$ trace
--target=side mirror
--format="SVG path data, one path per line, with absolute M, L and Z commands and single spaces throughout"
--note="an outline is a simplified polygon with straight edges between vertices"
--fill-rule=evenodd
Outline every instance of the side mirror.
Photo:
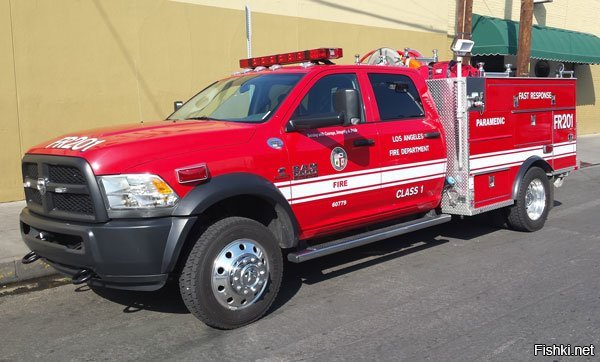
M 176 111 L 180 109 L 183 105 L 183 101 L 175 101 L 174 104 L 174 111 Z
M 360 120 L 361 116 L 359 95 L 357 89 L 338 89 L 335 94 L 334 108 L 336 112 L 342 115 L 343 121 L 343 125 L 348 126 L 348 125 L 357 124 Z

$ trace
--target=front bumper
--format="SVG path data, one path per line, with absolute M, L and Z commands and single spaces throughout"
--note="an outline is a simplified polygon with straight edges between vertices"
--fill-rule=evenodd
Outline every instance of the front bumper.
M 27 246 L 61 273 L 72 276 L 83 269 L 90 269 L 94 275 L 89 284 L 119 289 L 140 290 L 155 290 L 161 288 L 174 268 L 187 234 L 195 221 L 196 217 L 167 217 L 147 219 L 132 219 L 112 220 L 101 224 L 71 222 L 42 217 L 25 208 L 20 214 L 21 234 Z

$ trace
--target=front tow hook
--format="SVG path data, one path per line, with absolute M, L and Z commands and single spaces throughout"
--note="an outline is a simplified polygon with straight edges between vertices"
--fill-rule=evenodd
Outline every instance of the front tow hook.
M 32 263 L 36 261 L 40 258 L 34 251 L 32 251 L 28 253 L 21 259 L 22 264 L 28 264 Z
M 88 269 L 83 269 L 78 272 L 72 277 L 72 284 L 77 285 L 85 283 L 91 279 L 93 275 L 92 271 Z

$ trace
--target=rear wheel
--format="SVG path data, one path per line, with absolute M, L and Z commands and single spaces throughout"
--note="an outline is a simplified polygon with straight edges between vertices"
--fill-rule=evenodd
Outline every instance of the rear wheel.
M 525 174 L 520 183 L 515 205 L 508 209 L 507 224 L 513 229 L 521 231 L 537 231 L 543 227 L 547 218 L 552 203 L 551 185 L 545 172 L 541 169 L 537 167 L 531 167 Z
M 221 329 L 232 329 L 251 323 L 264 315 L 272 304 L 279 290 L 282 278 L 283 262 L 280 248 L 272 233 L 263 225 L 253 220 L 239 217 L 230 217 L 210 225 L 197 241 L 190 253 L 180 276 L 180 291 L 183 299 L 190 312 L 209 326 Z

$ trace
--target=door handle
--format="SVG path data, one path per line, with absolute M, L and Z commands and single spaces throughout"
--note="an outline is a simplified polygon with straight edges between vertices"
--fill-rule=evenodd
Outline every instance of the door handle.
M 440 138 L 441 134 L 439 131 L 435 131 L 433 132 L 428 132 L 424 134 L 424 138 L 427 139 L 429 139 Z
M 353 144 L 357 147 L 371 146 L 375 144 L 375 140 L 373 139 L 357 139 L 359 140 L 354 140 Z

